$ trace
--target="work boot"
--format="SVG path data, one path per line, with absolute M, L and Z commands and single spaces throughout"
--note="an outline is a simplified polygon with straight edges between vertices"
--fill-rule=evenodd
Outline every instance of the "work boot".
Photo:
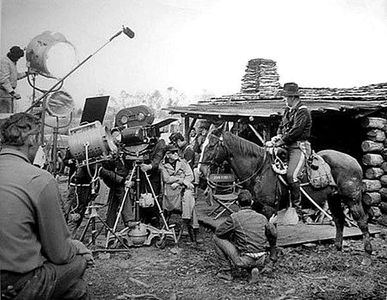
M 199 233 L 199 228 L 194 228 L 193 231 L 194 235 L 194 239 L 197 244 L 203 244 L 204 242 L 202 238 L 198 237 Z
M 231 270 L 226 270 L 224 271 L 219 271 L 216 275 L 218 278 L 226 281 L 232 281 L 233 279 L 232 273 Z
M 186 224 L 188 232 L 190 239 L 191 243 L 197 244 L 195 243 L 197 243 L 196 240 L 196 234 L 195 236 L 194 231 L 191 225 L 187 224 L 187 226 Z
M 254 284 L 254 283 L 258 282 L 260 273 L 258 267 L 257 269 L 256 267 L 251 270 L 251 277 L 249 281 L 250 284 Z

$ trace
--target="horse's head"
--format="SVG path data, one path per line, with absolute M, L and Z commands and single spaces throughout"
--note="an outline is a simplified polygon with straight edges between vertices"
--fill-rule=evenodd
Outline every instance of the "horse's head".
M 211 131 L 210 131 L 203 145 L 201 156 L 199 162 L 199 169 L 206 179 L 210 173 L 212 167 L 213 168 L 219 166 L 228 158 L 228 153 L 223 141 L 223 132 L 222 128 L 217 128 Z

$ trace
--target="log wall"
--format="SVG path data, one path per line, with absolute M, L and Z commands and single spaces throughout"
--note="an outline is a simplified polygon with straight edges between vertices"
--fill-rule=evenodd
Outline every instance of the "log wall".
M 364 173 L 363 183 L 364 187 L 363 199 L 365 204 L 370 207 L 369 212 L 375 220 L 382 219 L 387 219 L 387 141 L 386 137 L 387 131 L 387 119 L 382 117 L 365 117 L 361 122 L 361 124 L 364 129 L 364 140 L 361 145 L 361 149 L 363 153 L 362 162 Z

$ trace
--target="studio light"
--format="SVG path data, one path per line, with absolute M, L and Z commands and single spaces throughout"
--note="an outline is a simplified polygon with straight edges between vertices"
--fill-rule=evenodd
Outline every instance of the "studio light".
M 69 136 L 68 141 L 70 153 L 81 164 L 89 164 L 111 159 L 111 155 L 117 152 L 117 148 L 110 133 L 105 126 L 101 125 L 100 121 L 95 121 L 95 122 L 86 124 L 69 130 Z
M 67 40 L 63 34 L 56 32 L 46 31 L 31 40 L 27 47 L 26 52 L 27 67 L 33 72 L 35 72 L 44 76 L 58 79 L 62 78 L 66 74 L 76 65 L 76 52 L 74 46 L 69 42 Z
M 75 105 L 73 99 L 70 94 L 62 90 L 61 91 L 57 91 L 51 94 L 50 95 L 47 99 L 46 104 L 46 108 L 50 115 L 57 117 L 65 117 L 69 115 L 74 109 Z

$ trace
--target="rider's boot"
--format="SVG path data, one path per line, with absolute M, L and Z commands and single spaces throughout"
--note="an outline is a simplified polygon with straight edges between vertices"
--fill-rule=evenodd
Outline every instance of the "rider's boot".
M 292 204 L 295 209 L 300 221 L 304 222 L 305 221 L 305 217 L 301 206 L 301 200 L 300 183 L 298 182 L 292 182 L 294 183 L 290 184 L 291 192 L 291 198 Z

